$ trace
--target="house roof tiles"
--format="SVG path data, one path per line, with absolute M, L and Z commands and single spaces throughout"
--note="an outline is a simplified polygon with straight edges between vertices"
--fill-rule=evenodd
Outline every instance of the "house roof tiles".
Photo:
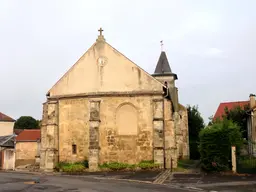
M 0 121 L 5 121 L 14 122 L 15 120 L 8 116 L 0 112 Z
M 16 137 L 16 142 L 29 141 L 36 141 L 40 139 L 41 137 L 41 133 L 40 129 L 27 129 L 23 131 Z
M 238 106 L 242 107 L 242 109 L 245 105 L 249 105 L 249 101 L 237 101 L 233 102 L 226 102 L 220 103 L 218 108 L 213 118 L 215 121 L 217 117 L 218 118 L 222 118 L 223 115 L 225 115 L 225 108 L 227 107 L 228 110 L 230 110 L 235 107 Z

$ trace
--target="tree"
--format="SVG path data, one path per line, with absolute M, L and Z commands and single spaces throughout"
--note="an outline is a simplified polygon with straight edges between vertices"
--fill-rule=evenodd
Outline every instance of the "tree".
M 213 123 L 213 116 L 208 117 L 209 120 L 208 125 L 209 126 L 211 126 Z
M 226 118 L 220 121 L 214 121 L 212 125 L 202 129 L 199 135 L 200 139 L 199 152 L 200 150 L 200 158 L 202 165 L 202 169 L 206 171 L 223 171 L 231 169 L 230 161 L 231 155 L 231 146 L 237 146 L 237 152 L 238 154 L 243 144 L 242 134 L 240 131 L 240 127 L 235 123 L 231 120 L 227 120 Z
M 30 116 L 21 116 L 20 119 L 19 117 L 15 123 L 14 128 L 19 129 L 38 129 L 39 127 L 39 121 Z
M 199 140 L 199 135 L 200 131 L 204 128 L 204 121 L 198 109 L 198 106 L 192 106 L 192 108 L 189 104 L 187 107 L 188 117 L 189 138 L 190 152 L 190 158 L 193 159 L 198 159 L 200 158 L 200 154 L 198 150 Z
M 248 113 L 247 115 L 246 111 L 249 110 L 249 105 L 245 105 L 243 108 L 239 106 L 236 106 L 229 110 L 226 107 L 225 110 L 225 115 L 224 113 L 223 118 L 225 118 L 229 120 L 231 120 L 235 123 L 240 127 L 240 130 L 244 138 L 248 139 L 247 130 L 247 119 Z

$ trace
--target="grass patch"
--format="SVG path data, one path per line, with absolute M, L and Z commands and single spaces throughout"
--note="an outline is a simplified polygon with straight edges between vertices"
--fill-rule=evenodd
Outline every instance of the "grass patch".
M 98 166 L 102 169 L 108 169 L 114 171 L 122 170 L 126 170 L 129 169 L 127 170 L 141 169 L 146 170 L 150 169 L 159 168 L 159 165 L 154 163 L 155 162 L 151 160 L 149 161 L 141 161 L 140 163 L 136 164 L 121 163 L 115 162 L 105 163 L 101 165 Z
M 239 160 L 238 162 L 238 166 L 242 168 L 253 169 L 253 168 L 256 169 L 256 158 L 252 157 L 250 158 L 244 158 Z
M 65 172 L 73 172 L 71 173 L 76 172 L 82 172 L 86 169 L 85 168 L 83 164 L 69 164 L 71 165 L 66 165 L 62 167 L 62 171 Z
M 185 169 L 187 169 L 192 168 L 196 166 L 197 162 L 196 160 L 184 159 L 180 159 L 182 160 L 178 160 L 178 167 Z
M 125 163 L 112 162 L 110 163 L 105 163 L 101 165 L 98 166 L 102 169 L 110 169 L 115 171 L 122 170 L 132 167 L 134 165 L 132 165 Z
M 153 162 L 155 161 L 152 160 L 150 161 L 142 161 L 136 166 L 142 169 L 150 169 L 159 168 L 159 165 Z
M 182 167 L 177 166 L 179 167 L 175 168 L 173 168 L 172 171 L 175 172 L 186 172 L 188 170 Z
M 55 169 L 58 171 L 69 172 L 83 172 L 87 167 L 88 169 L 88 162 L 86 159 L 85 161 L 72 163 L 64 162 L 60 162 L 56 165 Z

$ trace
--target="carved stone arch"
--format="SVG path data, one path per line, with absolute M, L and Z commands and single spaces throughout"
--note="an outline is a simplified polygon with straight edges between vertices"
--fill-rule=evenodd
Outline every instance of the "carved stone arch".
M 138 133 L 138 110 L 132 103 L 126 102 L 121 104 L 117 107 L 116 114 L 116 123 L 118 135 L 137 135 Z

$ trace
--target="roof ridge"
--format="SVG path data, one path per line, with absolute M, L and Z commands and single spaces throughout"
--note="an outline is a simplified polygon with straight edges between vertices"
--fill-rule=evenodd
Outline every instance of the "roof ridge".
M 245 100 L 247 101 L 236 101 L 224 102 L 219 103 L 221 104 L 232 103 L 236 103 L 249 102 L 249 100 Z
M 16 121 L 14 119 L 7 115 L 1 112 L 0 113 L 0 122 L 1 120 L 4 121 Z
M 54 82 L 56 83 L 47 91 L 46 95 L 48 95 L 57 84 L 68 75 L 69 72 L 73 70 L 75 66 L 79 63 L 80 59 L 81 61 L 82 59 L 86 54 L 90 50 L 94 47 L 97 42 L 94 42 L 86 51 L 82 53 L 82 54 L 77 61 L 74 62 L 71 67 L 69 67 L 66 71 L 57 81 L 58 82 Z
M 157 83 L 163 85 L 161 86 L 165 86 L 164 84 L 159 81 L 154 77 L 148 73 L 148 72 L 141 67 L 130 59 L 129 57 L 125 55 L 120 51 L 116 48 L 112 46 L 112 45 L 107 42 L 105 42 L 105 43 L 120 54 L 134 65 L 140 69 L 142 71 L 150 78 L 151 78 Z

